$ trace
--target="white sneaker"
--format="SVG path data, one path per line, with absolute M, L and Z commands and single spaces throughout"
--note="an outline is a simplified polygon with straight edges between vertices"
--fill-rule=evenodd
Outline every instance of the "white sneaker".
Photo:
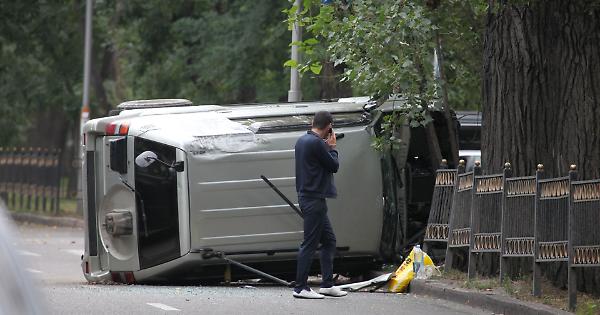
M 342 297 L 347 295 L 348 294 L 347 292 L 342 290 L 338 287 L 337 286 L 333 286 L 329 288 L 320 288 L 319 291 L 320 294 L 333 297 Z
M 292 295 L 296 298 L 313 299 L 323 299 L 325 296 L 316 292 L 311 289 L 305 289 L 298 293 L 294 291 Z

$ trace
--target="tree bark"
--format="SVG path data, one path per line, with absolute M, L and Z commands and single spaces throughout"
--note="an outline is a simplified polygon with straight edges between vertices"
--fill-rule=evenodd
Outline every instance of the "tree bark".
M 329 61 L 323 61 L 323 67 L 321 73 L 319 77 L 320 87 L 320 93 L 319 98 L 322 100 L 329 100 L 339 98 L 352 96 L 352 89 L 350 85 L 346 82 L 340 82 L 339 78 L 343 73 L 343 67 L 341 66 L 335 67 L 333 62 Z
M 537 163 L 543 163 L 549 177 L 567 176 L 570 163 L 577 165 L 580 179 L 600 178 L 600 78 L 600 7 L 591 5 L 589 1 L 550 0 L 516 4 L 503 2 L 491 10 L 488 15 L 484 45 L 483 84 L 482 165 L 487 172 L 500 172 L 504 162 L 511 162 L 515 176 L 533 175 Z M 600 291 L 600 278 L 597 271 L 595 277 L 580 277 L 583 287 Z M 564 285 L 561 271 L 558 267 L 553 276 L 556 283 Z
M 60 108 L 46 108 L 35 113 L 32 122 L 30 129 L 28 131 L 26 144 L 32 147 L 57 148 L 64 151 L 65 141 L 68 125 L 68 115 Z

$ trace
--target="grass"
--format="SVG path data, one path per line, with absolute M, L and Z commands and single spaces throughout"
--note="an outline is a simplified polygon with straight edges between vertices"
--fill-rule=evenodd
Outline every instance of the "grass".
M 465 273 L 455 270 L 450 270 L 444 273 L 438 278 L 444 282 L 452 283 L 462 288 L 486 292 L 493 291 L 499 294 L 503 294 L 525 301 L 545 304 L 558 309 L 568 310 L 568 298 L 566 290 L 554 287 L 550 281 L 543 279 L 541 284 L 542 292 L 542 297 L 535 297 L 531 294 L 532 290 L 532 284 L 531 275 L 524 276 L 514 279 L 505 278 L 501 283 L 498 278 L 476 278 L 469 281 Z M 595 315 L 600 314 L 600 298 L 589 295 L 578 291 L 576 315 Z
M 13 208 L 12 202 L 5 202 L 7 206 L 11 211 L 16 212 L 24 212 L 41 214 L 43 215 L 58 216 L 81 217 L 81 214 L 77 214 L 77 200 L 75 199 L 63 197 L 59 198 L 59 211 L 53 212 L 50 205 L 50 200 L 47 200 L 46 211 L 43 210 L 41 201 L 39 202 L 37 212 L 35 209 L 35 202 L 33 197 L 30 205 L 31 210 L 27 208 L 27 196 L 23 196 L 23 204 L 21 207 L 20 200 L 20 195 L 17 195 L 15 205 Z M 10 197 L 9 200 L 13 201 Z
M 499 283 L 497 279 L 491 278 L 477 278 L 470 281 L 466 281 L 464 285 L 466 288 L 471 289 L 483 290 L 488 291 L 493 289 L 499 287 Z
M 39 201 L 38 210 L 35 210 L 35 198 L 31 197 L 30 208 L 29 210 L 27 206 L 27 196 L 23 194 L 23 205 L 20 204 L 21 195 L 16 193 L 9 195 L 9 200 L 5 200 L 7 207 L 14 212 L 24 212 L 40 214 L 44 215 L 57 216 L 82 217 L 82 214 L 77 212 L 77 200 L 76 196 L 67 196 L 67 193 L 69 185 L 69 181 L 67 177 L 62 177 L 60 183 L 59 206 L 59 211 L 53 211 L 51 210 L 50 200 L 47 200 L 46 211 L 43 210 L 41 201 Z M 15 205 L 13 208 L 11 200 L 16 197 Z

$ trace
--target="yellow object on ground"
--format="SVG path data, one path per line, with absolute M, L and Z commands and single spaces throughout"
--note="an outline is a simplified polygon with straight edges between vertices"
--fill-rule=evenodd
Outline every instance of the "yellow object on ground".
M 408 256 L 400 266 L 393 274 L 390 279 L 388 283 L 388 292 L 395 292 L 393 293 L 403 292 L 406 290 L 410 282 L 415 276 L 413 269 L 414 253 L 414 247 Z M 429 256 L 423 251 L 423 256 L 424 266 L 434 266 L 433 262 Z

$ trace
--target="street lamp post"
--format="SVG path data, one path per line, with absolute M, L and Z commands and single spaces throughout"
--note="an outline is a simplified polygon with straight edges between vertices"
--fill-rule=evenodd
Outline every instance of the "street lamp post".
M 92 34 L 92 18 L 93 0 L 86 0 L 85 38 L 84 43 L 84 64 L 83 87 L 83 93 L 81 111 L 80 116 L 79 137 L 78 147 L 77 151 L 78 155 L 76 159 L 77 163 L 77 168 L 81 169 L 81 161 L 83 157 L 83 143 L 84 139 L 83 130 L 83 126 L 89 119 L 90 112 L 89 101 L 90 70 L 91 64 Z M 83 209 L 82 200 L 82 177 L 81 172 L 77 177 L 78 184 L 77 185 L 77 209 L 80 213 Z
M 291 67 L 290 84 L 290 89 L 288 92 L 288 102 L 297 102 L 302 100 L 301 84 L 300 79 L 300 75 L 297 67 Z M 296 19 L 292 28 L 292 42 L 298 42 L 302 40 L 302 29 Z M 291 45 L 291 59 L 297 63 L 295 64 L 300 64 L 300 54 L 298 45 Z M 297 17 L 302 10 L 302 0 L 295 0 L 295 5 L 297 8 L 296 15 L 297 13 Z

